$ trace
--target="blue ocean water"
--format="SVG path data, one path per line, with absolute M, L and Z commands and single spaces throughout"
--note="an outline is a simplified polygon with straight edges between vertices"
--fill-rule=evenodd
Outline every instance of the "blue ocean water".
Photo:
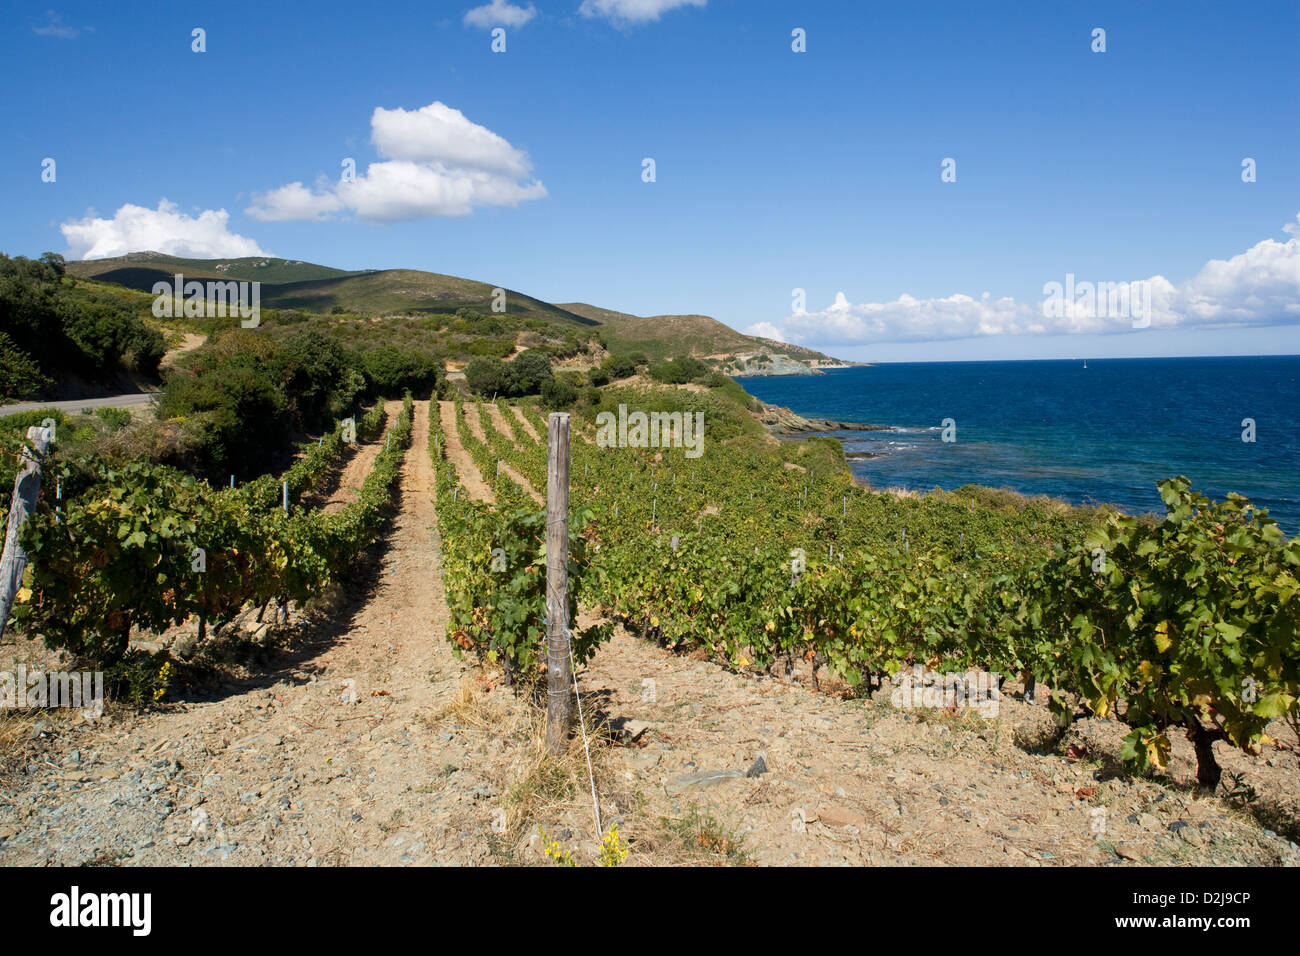
M 845 441 L 846 453 L 865 452 L 874 457 L 850 462 L 853 471 L 876 487 L 953 488 L 972 483 L 1058 497 L 1076 503 L 1112 503 L 1131 513 L 1164 510 L 1154 484 L 1162 478 L 1185 474 L 1194 488 L 1217 499 L 1234 490 L 1268 510 L 1290 536 L 1300 528 L 1300 356 L 1141 359 L 979 362 L 961 363 L 896 363 L 829 371 L 819 376 L 739 379 L 746 389 L 764 401 L 786 406 L 803 416 L 890 426 L 888 431 L 833 433 Z M 942 442 L 944 418 L 955 421 L 955 442 Z M 1243 441 L 1243 419 L 1254 420 L 1255 441 Z

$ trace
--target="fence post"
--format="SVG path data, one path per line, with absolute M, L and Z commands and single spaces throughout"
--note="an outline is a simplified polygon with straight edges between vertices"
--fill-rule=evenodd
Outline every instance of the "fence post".
M 572 677 L 569 656 L 567 583 L 570 419 L 569 413 L 551 413 L 548 418 L 548 464 L 546 537 L 547 702 L 546 745 L 551 754 L 560 755 L 566 750 L 571 714 Z
M 32 450 L 24 446 L 21 466 L 16 477 L 0 563 L 0 638 L 4 634 L 9 614 L 21 584 L 28 558 L 18 539 L 21 528 L 36 506 L 42 478 L 42 462 L 51 439 L 50 429 L 32 425 L 27 432 L 27 437 L 33 444 Z

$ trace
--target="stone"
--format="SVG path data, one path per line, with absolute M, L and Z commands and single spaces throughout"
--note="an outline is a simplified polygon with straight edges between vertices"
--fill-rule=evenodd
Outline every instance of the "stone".
M 719 771 L 702 771 L 681 775 L 668 781 L 663 785 L 668 796 L 675 796 L 686 790 L 696 790 L 710 788 L 734 779 L 742 778 L 746 775 L 742 771 L 734 770 L 723 770 Z
M 851 809 L 834 805 L 823 805 L 818 811 L 818 816 L 823 824 L 832 827 L 854 826 L 861 828 L 866 824 L 866 818 L 860 813 Z
M 182 634 L 172 643 L 171 652 L 180 659 L 187 660 L 193 657 L 197 650 L 199 645 L 198 635 L 196 631 Z
M 754 778 L 769 772 L 763 754 L 759 753 L 752 766 L 746 771 L 745 776 L 748 778 Z
M 1123 859 L 1136 862 L 1140 862 L 1142 858 L 1137 849 L 1127 844 L 1117 844 L 1114 849 L 1117 856 Z
M 625 753 L 624 761 L 634 770 L 643 772 L 654 768 L 661 760 L 661 754 L 650 750 L 640 750 Z
M 622 730 L 627 741 L 634 741 L 640 737 L 648 729 L 650 725 L 644 721 L 636 720 L 628 720 L 622 725 Z

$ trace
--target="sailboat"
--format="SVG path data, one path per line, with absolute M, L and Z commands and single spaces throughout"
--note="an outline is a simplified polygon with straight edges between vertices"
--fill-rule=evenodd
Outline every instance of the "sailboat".
M 1083 365 L 1084 370 L 1085 369 L 1087 368 L 1087 363 L 1085 358 Z

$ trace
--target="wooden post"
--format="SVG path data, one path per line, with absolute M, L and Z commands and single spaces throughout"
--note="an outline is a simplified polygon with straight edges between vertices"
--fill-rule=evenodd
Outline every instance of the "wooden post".
M 27 438 L 33 442 L 34 449 L 24 447 L 21 466 L 16 477 L 0 563 L 0 638 L 4 634 L 8 617 L 22 581 L 28 558 L 18 539 L 21 528 L 36 506 L 42 478 L 42 462 L 51 439 L 51 430 L 32 425 L 27 432 Z
M 546 745 L 552 755 L 565 753 L 571 717 L 571 698 L 572 680 L 567 629 L 568 625 L 567 576 L 569 477 L 569 447 L 570 417 L 568 413 L 550 413 L 548 417 L 548 465 L 546 538 L 547 572 L 546 599 L 547 642 L 547 710 Z

